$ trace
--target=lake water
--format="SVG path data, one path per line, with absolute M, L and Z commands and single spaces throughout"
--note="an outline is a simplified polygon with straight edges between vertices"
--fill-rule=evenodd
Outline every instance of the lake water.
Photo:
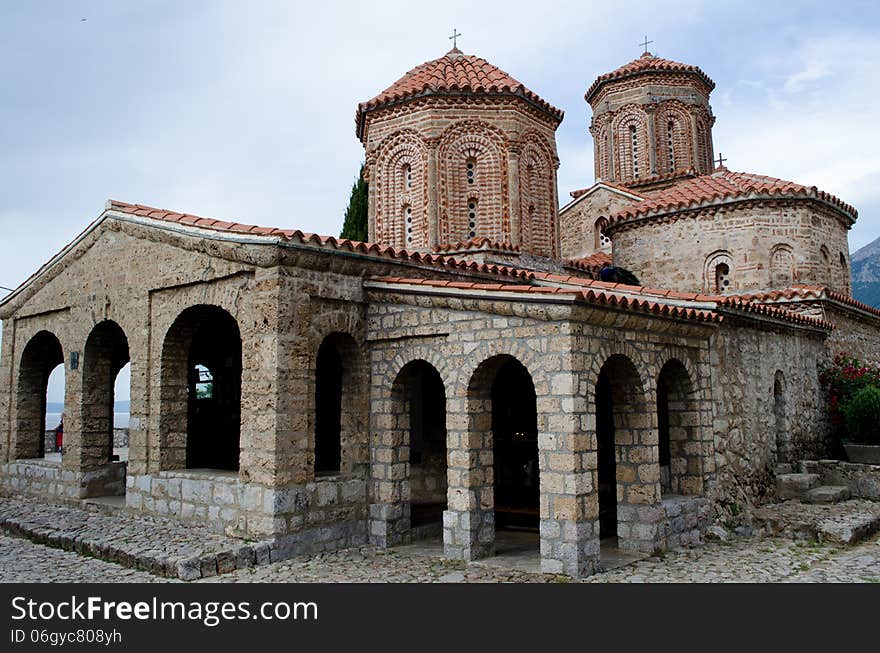
M 127 412 L 123 413 L 118 412 L 114 414 L 114 428 L 128 428 L 130 415 Z M 46 413 L 46 429 L 53 429 L 57 427 L 60 420 L 60 413 Z

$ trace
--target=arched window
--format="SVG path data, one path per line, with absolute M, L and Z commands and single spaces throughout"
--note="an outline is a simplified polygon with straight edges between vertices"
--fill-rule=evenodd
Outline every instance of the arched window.
M 676 168 L 674 145 L 675 120 L 670 120 L 667 125 L 667 144 L 668 166 L 669 172 L 674 172 Z
M 715 268 L 715 292 L 722 293 L 728 290 L 731 284 L 730 266 L 726 263 L 719 263 Z
M 636 125 L 630 125 L 629 129 L 630 133 L 631 156 L 633 169 L 633 178 L 639 178 L 639 166 L 638 135 Z
M 839 256 L 840 265 L 843 271 L 846 272 L 847 268 L 847 260 L 845 255 L 842 251 L 841 253 L 840 251 Z
M 470 156 L 466 163 L 466 180 L 468 185 L 472 185 L 476 183 L 476 158 Z
M 601 218 L 596 221 L 594 226 L 595 240 L 595 248 L 598 250 L 603 250 L 609 248 L 611 245 L 611 240 L 605 233 L 606 222 L 604 218 Z
M 830 253 L 828 249 L 825 245 L 822 245 L 820 249 L 820 254 L 822 262 L 824 269 L 823 271 L 828 271 L 831 264 Z
M 717 251 L 707 257 L 704 270 L 704 286 L 707 292 L 720 294 L 733 290 L 733 279 L 732 279 L 734 268 L 732 258 L 729 252 L 723 251 Z
M 405 235 L 405 241 L 407 245 L 413 245 L 413 215 L 412 206 L 408 204 L 403 207 Z
M 472 239 L 476 237 L 477 229 L 477 212 L 478 204 L 477 199 L 473 198 L 468 201 L 468 239 Z
M 403 173 L 404 187 L 407 191 L 412 189 L 412 167 L 408 164 L 403 165 Z

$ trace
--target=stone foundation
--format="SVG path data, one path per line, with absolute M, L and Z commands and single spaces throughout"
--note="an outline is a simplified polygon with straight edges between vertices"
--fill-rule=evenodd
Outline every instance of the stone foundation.
M 880 466 L 847 462 L 835 460 L 819 460 L 801 462 L 802 471 L 806 473 L 819 474 L 821 485 L 839 486 L 845 486 L 849 488 L 852 497 L 880 502 Z

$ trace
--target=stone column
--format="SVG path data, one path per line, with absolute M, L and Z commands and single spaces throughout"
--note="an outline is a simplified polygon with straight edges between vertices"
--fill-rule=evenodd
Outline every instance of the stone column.
M 691 145 L 692 149 L 691 164 L 695 171 L 704 174 L 710 172 L 713 168 L 711 164 L 708 170 L 704 170 L 705 163 L 698 160 L 699 146 L 698 130 L 695 110 L 692 106 L 689 112 L 689 121 L 691 132 Z
M 439 138 L 426 139 L 427 151 L 427 195 L 425 199 L 427 211 L 428 229 L 428 247 L 432 248 L 440 243 L 438 181 L 438 152 Z
M 607 140 L 607 152 L 608 174 L 608 181 L 617 181 L 617 174 L 615 162 L 616 161 L 615 144 L 613 125 L 613 120 L 609 119 L 608 123 Z
M 473 560 L 488 557 L 494 554 L 494 510 L 492 453 L 491 444 L 491 402 L 481 410 L 473 410 L 469 421 L 467 400 L 462 389 L 459 396 L 450 395 L 447 401 L 447 453 L 448 471 L 447 509 L 443 515 L 444 554 L 446 558 L 461 560 Z
M 12 445 L 12 403 L 14 395 L 13 388 L 13 370 L 15 327 L 15 322 L 12 318 L 2 321 L 3 338 L 0 342 L 0 463 L 13 460 Z
M 508 149 L 508 184 L 510 215 L 510 242 L 515 245 L 522 245 L 522 234 L 527 232 L 522 223 L 522 209 L 520 197 L 520 163 L 521 145 L 516 142 L 510 142 Z
M 539 436 L 541 567 L 543 572 L 569 575 L 578 578 L 596 573 L 599 563 L 598 504 L 596 493 L 597 458 L 595 451 L 595 416 L 586 416 L 586 399 L 578 390 L 577 375 L 569 370 L 554 374 L 549 380 L 549 387 L 543 388 L 538 383 L 538 405 L 549 411 L 543 415 L 544 427 Z
M 383 548 L 409 542 L 410 534 L 409 437 L 409 420 L 408 407 L 401 391 L 395 392 L 390 386 L 384 374 L 376 374 L 371 381 L 370 444 L 371 503 L 369 509 L 369 539 L 372 544 Z

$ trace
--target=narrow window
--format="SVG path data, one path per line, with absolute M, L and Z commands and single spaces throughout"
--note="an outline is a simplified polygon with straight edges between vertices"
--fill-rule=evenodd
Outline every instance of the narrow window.
M 715 289 L 717 293 L 722 293 L 726 291 L 730 288 L 731 281 L 730 274 L 730 267 L 725 263 L 719 263 L 715 269 Z
M 635 125 L 631 125 L 630 128 L 632 165 L 633 169 L 633 177 L 638 179 L 639 175 L 638 146 L 637 129 Z
M 409 205 L 404 205 L 404 214 L 405 232 L 406 236 L 405 240 L 407 245 L 411 245 L 413 242 L 413 224 L 412 207 Z
M 477 211 L 477 203 L 476 199 L 471 199 L 468 204 L 468 234 L 470 240 L 476 237 Z
M 668 160 L 668 167 L 670 172 L 675 172 L 675 166 L 674 139 L 675 121 L 669 120 L 667 127 L 667 138 Z
M 847 267 L 847 263 L 846 258 L 843 252 L 840 252 L 839 256 L 841 268 L 845 271 Z
M 476 166 L 476 160 L 472 158 L 467 160 L 466 165 L 466 179 L 468 184 L 470 185 L 474 184 L 476 180 L 475 176 Z
M 403 168 L 404 185 L 406 190 L 410 190 L 412 186 L 412 170 L 410 165 L 406 164 Z

